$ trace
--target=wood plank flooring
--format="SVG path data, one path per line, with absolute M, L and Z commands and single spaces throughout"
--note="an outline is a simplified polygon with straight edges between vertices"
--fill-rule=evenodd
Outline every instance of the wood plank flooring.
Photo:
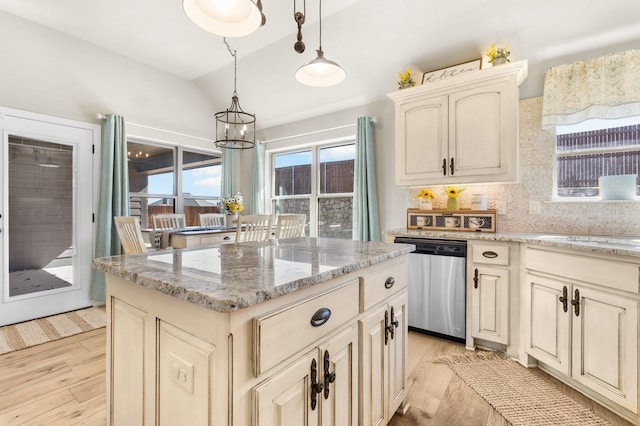
M 106 333 L 104 328 L 0 356 L 0 425 L 104 425 L 106 420 L 105 407 L 105 343 Z M 509 424 L 496 411 L 457 377 L 446 365 L 433 362 L 440 356 L 466 352 L 463 345 L 417 333 L 409 333 L 408 367 L 410 372 L 408 399 L 410 409 L 405 416 L 395 415 L 390 424 L 394 426 L 418 425 L 433 426 L 456 425 L 467 426 L 505 426 Z M 632 426 L 625 421 L 542 372 L 534 370 L 589 407 L 594 406 L 597 412 L 616 426 Z

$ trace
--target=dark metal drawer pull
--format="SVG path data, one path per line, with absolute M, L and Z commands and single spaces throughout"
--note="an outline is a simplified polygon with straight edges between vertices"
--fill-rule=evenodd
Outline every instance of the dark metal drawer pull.
M 313 327 L 318 327 L 326 323 L 329 319 L 331 315 L 331 310 L 327 308 L 322 308 L 318 310 L 317 310 L 312 317 L 310 322 Z
M 385 282 L 385 288 L 388 289 L 392 288 L 395 283 L 395 279 L 392 277 L 388 277 Z
M 484 257 L 493 259 L 498 257 L 498 255 L 496 252 L 492 251 L 484 251 L 482 254 Z

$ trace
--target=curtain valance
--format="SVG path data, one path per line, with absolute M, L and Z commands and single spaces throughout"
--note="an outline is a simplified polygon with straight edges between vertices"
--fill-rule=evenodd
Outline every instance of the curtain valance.
M 558 125 L 576 124 L 590 118 L 611 119 L 640 115 L 640 50 L 629 50 L 597 58 L 554 67 L 546 73 L 544 83 L 542 122 L 543 128 L 551 128 Z

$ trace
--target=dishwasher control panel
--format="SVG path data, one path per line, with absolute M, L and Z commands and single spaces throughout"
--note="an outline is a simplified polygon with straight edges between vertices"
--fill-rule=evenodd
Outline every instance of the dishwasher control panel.
M 483 232 L 496 232 L 496 210 L 429 210 L 407 209 L 407 229 L 441 230 L 452 231 Z

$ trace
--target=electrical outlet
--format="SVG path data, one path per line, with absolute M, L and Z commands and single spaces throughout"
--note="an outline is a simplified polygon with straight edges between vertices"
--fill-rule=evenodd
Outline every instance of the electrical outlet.
M 169 355 L 170 375 L 172 381 L 192 395 L 193 393 L 194 369 L 194 365 L 186 361 L 170 351 Z
M 507 206 L 506 201 L 496 201 L 495 206 L 496 204 L 496 208 L 497 214 L 502 215 L 506 215 Z
M 533 215 L 537 215 L 541 214 L 541 205 L 540 201 L 534 200 L 530 200 L 529 203 L 529 214 Z

